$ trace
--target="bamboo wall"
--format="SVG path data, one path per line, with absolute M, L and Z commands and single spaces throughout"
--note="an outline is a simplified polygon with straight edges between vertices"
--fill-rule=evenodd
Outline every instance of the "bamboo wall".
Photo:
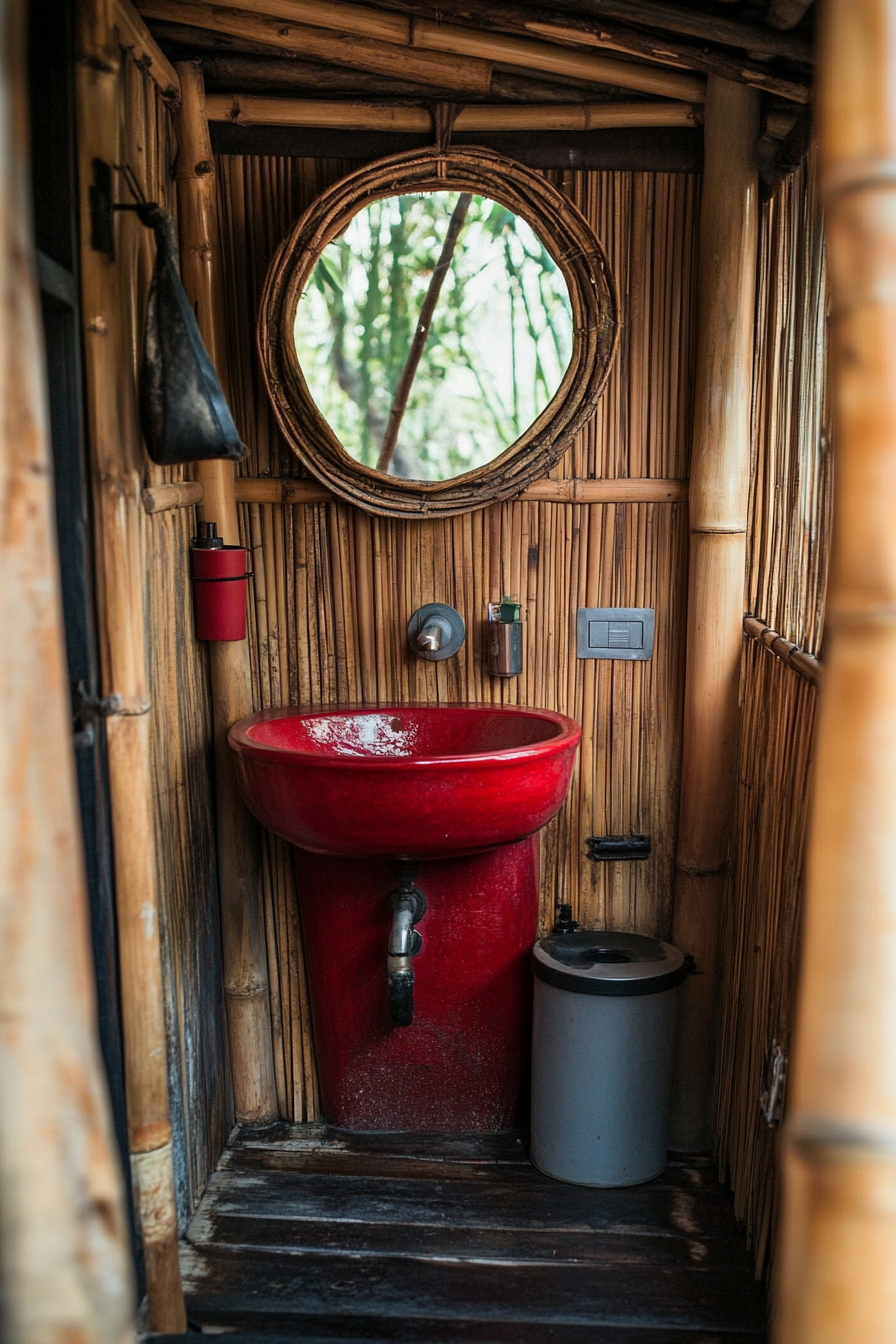
M 145 516 L 143 537 L 147 591 L 156 846 L 159 877 L 170 1096 L 179 1214 L 182 1220 L 191 1212 L 222 1149 L 230 1128 L 230 1102 L 224 1036 L 212 803 L 211 720 L 205 648 L 192 637 L 188 548 L 195 525 L 192 509 Z M 131 433 L 121 447 L 124 461 L 135 455 L 147 486 L 183 477 L 183 469 L 160 469 L 149 462 L 142 447 L 136 408 L 137 373 L 142 350 L 146 300 L 155 253 L 154 236 L 129 213 L 117 215 L 116 255 L 121 324 L 120 366 L 114 390 Z M 118 105 L 119 163 L 130 163 L 149 198 L 175 210 L 171 167 L 175 153 L 169 113 L 150 78 L 130 59 L 121 64 Z M 131 199 L 117 173 L 118 200 Z
M 291 506 L 243 505 L 242 528 L 254 552 L 255 606 L 250 635 L 256 704 L 489 701 L 547 706 L 570 714 L 583 725 L 582 748 L 568 803 L 543 839 L 543 902 L 546 921 L 556 900 L 570 900 L 583 923 L 668 936 L 676 835 L 685 621 L 686 518 L 683 505 L 508 503 L 446 521 L 393 522 L 335 503 Z M 620 293 L 623 329 L 620 351 L 596 417 L 552 474 L 565 477 L 686 477 L 690 429 L 698 179 L 681 174 L 566 173 L 560 182 L 590 219 L 608 251 Z M 254 346 L 259 291 L 273 252 L 307 202 L 354 165 L 335 161 L 223 156 L 218 159 L 233 409 L 250 452 L 240 469 L 245 475 L 299 476 L 299 464 L 279 436 L 261 382 Z M 266 836 L 265 897 L 280 1107 L 297 1120 L 316 1116 L 314 1069 L 292 868 L 285 845 Z M 575 656 L 575 612 L 585 605 L 654 606 L 657 615 L 655 657 L 648 663 L 578 661 Z M 507 591 L 521 598 L 525 625 L 525 671 L 519 680 L 495 681 L 483 669 L 485 603 Z M 407 652 L 404 630 L 411 611 L 430 600 L 446 600 L 464 615 L 469 635 L 460 655 L 446 663 L 424 663 Z M 649 833 L 653 856 L 644 863 L 593 864 L 584 853 L 588 835 Z
M 758 1273 L 766 1268 L 773 1245 L 778 1193 L 777 1161 L 778 1127 L 768 1125 L 760 1110 L 760 1095 L 767 1081 L 767 1062 L 776 1044 L 789 1052 L 798 955 L 804 844 L 815 725 L 816 690 L 759 643 L 748 639 L 744 646 L 739 780 L 731 860 L 731 878 L 722 936 L 722 988 L 717 1077 L 718 1158 L 721 1176 L 734 1187 L 737 1213 L 745 1222 L 756 1256 Z M 762 212 L 754 397 L 754 456 L 746 595 L 746 610 L 810 653 L 819 654 L 822 639 L 829 528 L 831 473 L 825 425 L 826 296 L 822 229 L 812 160 L 782 183 Z

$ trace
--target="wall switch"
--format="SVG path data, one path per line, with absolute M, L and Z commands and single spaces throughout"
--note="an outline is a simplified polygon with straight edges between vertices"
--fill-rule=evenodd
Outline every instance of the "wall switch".
M 652 657 L 654 636 L 654 608 L 606 608 L 590 609 L 582 608 L 577 611 L 577 657 L 582 658 L 617 659 L 632 661 L 648 660 Z

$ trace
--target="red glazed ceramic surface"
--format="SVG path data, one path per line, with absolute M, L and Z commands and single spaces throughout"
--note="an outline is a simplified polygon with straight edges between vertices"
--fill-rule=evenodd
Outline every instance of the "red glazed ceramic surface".
M 394 1027 L 389 1020 L 386 955 L 392 918 L 388 894 L 396 886 L 395 865 L 390 860 L 333 858 L 294 851 L 323 1113 L 330 1122 L 351 1129 L 460 1132 L 497 1132 L 514 1124 L 531 1035 L 532 974 L 530 963 L 538 916 L 538 836 L 519 843 L 471 856 L 421 863 L 413 881 L 424 894 L 428 908 L 416 927 L 424 943 L 414 961 L 414 1021 L 407 1027 Z
M 364 857 L 376 855 L 427 859 L 473 853 L 522 839 L 541 829 L 561 807 L 569 786 L 580 729 L 574 721 L 552 711 L 487 705 L 439 706 L 383 706 L 370 707 L 284 708 L 261 711 L 236 723 L 229 733 L 245 803 L 260 822 L 296 846 L 320 854 Z

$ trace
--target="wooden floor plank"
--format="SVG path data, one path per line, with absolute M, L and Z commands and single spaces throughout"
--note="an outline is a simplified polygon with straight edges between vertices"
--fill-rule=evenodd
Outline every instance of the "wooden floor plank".
M 471 1180 L 488 1182 L 512 1180 L 528 1186 L 554 1187 L 559 1183 L 537 1170 L 528 1160 L 524 1162 L 498 1160 L 433 1158 L 425 1155 L 390 1153 L 368 1155 L 337 1147 L 310 1144 L 302 1146 L 252 1145 L 226 1151 L 220 1163 L 221 1169 L 244 1171 L 252 1170 L 376 1177 L 392 1180 Z M 704 1189 L 721 1189 L 714 1169 L 708 1164 L 678 1162 L 669 1164 L 656 1183 L 666 1187 L 685 1190 Z
M 329 1322 L 351 1319 L 373 1333 L 383 1321 L 402 1329 L 413 1320 L 419 1328 L 442 1324 L 497 1322 L 547 1326 L 609 1326 L 756 1331 L 764 1324 L 761 1297 L 748 1270 L 697 1267 L 583 1266 L 506 1263 L 497 1274 L 494 1265 L 374 1256 L 355 1259 L 311 1253 L 296 1257 L 283 1252 L 185 1246 L 181 1265 L 191 1316 L 202 1322 L 243 1327 L 265 1320 L 268 1330 L 295 1317 L 305 1324 L 317 1316 Z
M 200 1210 L 191 1224 L 189 1236 L 194 1245 L 277 1250 L 294 1254 L 317 1251 L 353 1257 L 364 1255 L 384 1255 L 445 1260 L 474 1260 L 500 1267 L 508 1261 L 540 1262 L 544 1264 L 635 1264 L 665 1266 L 687 1265 L 724 1266 L 752 1271 L 752 1262 L 741 1240 L 735 1237 L 703 1239 L 655 1235 L 627 1235 L 561 1230 L 544 1231 L 446 1227 L 284 1218 L 264 1218 Z
M 363 1157 L 415 1157 L 436 1161 L 503 1162 L 525 1164 L 529 1161 L 527 1144 L 519 1131 L 510 1131 L 494 1134 L 411 1133 L 388 1131 L 351 1131 L 320 1123 L 300 1124 L 279 1123 L 260 1130 L 236 1129 L 232 1136 L 228 1148 L 234 1153 L 254 1149 L 275 1149 L 281 1152 L 308 1149 L 339 1151 Z
M 243 1344 L 276 1344 L 276 1338 L 311 1341 L 406 1341 L 410 1344 L 751 1344 L 765 1344 L 764 1302 L 735 1223 L 729 1194 L 721 1188 L 709 1159 L 675 1159 L 660 1178 L 643 1186 L 607 1190 L 568 1185 L 543 1176 L 529 1164 L 522 1136 L 355 1134 L 325 1126 L 278 1126 L 268 1131 L 236 1134 L 190 1225 L 182 1259 L 189 1315 L 207 1331 L 244 1332 Z M 231 1332 L 227 1344 L 242 1344 Z
M 412 1226 L 444 1226 L 488 1230 L 538 1230 L 616 1233 L 630 1235 L 662 1235 L 701 1239 L 736 1236 L 728 1195 L 720 1189 L 697 1191 L 663 1187 L 659 1182 L 621 1189 L 595 1189 L 544 1180 L 536 1182 L 389 1181 L 382 1178 L 227 1170 L 213 1175 L 201 1207 L 204 1213 L 222 1212 L 262 1218 L 304 1218 L 335 1223 L 399 1223 Z

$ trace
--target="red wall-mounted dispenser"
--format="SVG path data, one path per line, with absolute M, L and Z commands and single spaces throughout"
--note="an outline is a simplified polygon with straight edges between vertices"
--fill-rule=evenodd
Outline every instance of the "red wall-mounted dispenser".
M 247 585 L 249 574 L 247 566 L 248 553 L 245 547 L 225 545 L 218 535 L 215 522 L 204 522 L 199 524 L 199 534 L 191 544 L 195 626 L 197 639 L 209 641 L 241 641 L 247 637 Z

